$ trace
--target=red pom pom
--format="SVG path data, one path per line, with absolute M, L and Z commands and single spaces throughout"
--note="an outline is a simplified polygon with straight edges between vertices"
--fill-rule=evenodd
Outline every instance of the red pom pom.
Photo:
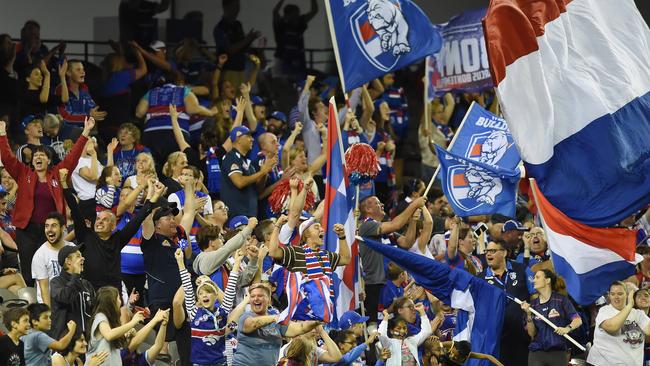
M 269 197 L 268 201 L 270 208 L 273 213 L 278 214 L 282 212 L 288 208 L 288 203 L 290 196 L 290 179 L 282 179 L 277 185 Z M 305 202 L 304 210 L 308 210 L 312 208 L 315 202 L 315 197 L 314 193 L 310 190 L 307 194 Z M 304 185 L 303 181 L 299 181 L 298 189 L 302 190 Z
M 379 161 L 376 155 L 376 151 L 369 145 L 364 143 L 355 143 L 349 147 L 345 153 L 346 167 L 346 172 L 348 176 L 354 173 L 374 179 L 378 174 L 380 169 L 379 166 Z

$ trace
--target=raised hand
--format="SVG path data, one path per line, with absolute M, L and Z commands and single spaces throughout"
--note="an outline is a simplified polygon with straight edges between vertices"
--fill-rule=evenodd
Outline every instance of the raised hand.
M 303 126 L 301 122 L 299 121 L 297 121 L 294 125 L 293 131 L 291 132 L 295 135 L 299 135 L 297 134 L 301 133 Z
M 219 66 L 223 67 L 223 66 L 227 61 L 228 59 L 228 55 L 224 53 L 225 54 L 220 54 L 218 57 L 218 62 Z
M 340 238 L 345 238 L 345 229 L 343 225 L 341 224 L 336 224 L 333 226 L 333 230 L 336 235 Z
M 88 137 L 91 131 L 94 127 L 96 122 L 95 123 L 95 119 L 92 115 L 92 109 L 91 112 L 91 116 L 89 117 L 85 117 L 84 124 L 83 135 L 87 137 Z
M 248 222 L 247 227 L 251 229 L 251 230 L 255 228 L 258 224 L 258 219 L 255 217 L 250 217 L 248 220 Z
M 99 106 L 96 107 L 91 109 L 90 112 L 90 116 L 94 118 L 95 120 L 100 121 L 104 120 L 107 114 L 107 112 L 105 111 L 101 111 L 99 110 Z
M 41 60 L 39 64 L 39 68 L 44 77 L 49 77 L 50 73 L 47 67 L 47 66 L 43 60 Z
M 131 321 L 137 324 L 137 323 L 141 323 L 145 318 L 144 313 L 143 311 L 139 311 L 134 314 L 132 319 Z
M 67 181 L 68 173 L 69 173 L 68 169 L 62 168 L 60 169 L 59 170 L 59 177 L 61 182 Z
M 239 87 L 240 93 L 243 95 L 247 95 L 250 93 L 251 87 L 249 83 L 241 83 Z
M 62 64 L 58 66 L 58 74 L 61 80 L 63 81 L 67 72 L 68 66 L 68 62 L 65 58 Z
M 68 331 L 74 333 L 76 329 L 76 325 L 75 321 L 71 320 L 66 323 Z
M 178 121 L 178 118 L 179 114 L 175 105 L 171 104 L 169 106 L 169 113 L 172 120 L 173 121 Z
M 288 221 L 288 216 L 286 215 L 282 215 L 277 219 L 276 224 L 276 226 L 281 226 L 287 223 Z
M 251 61 L 252 62 L 254 63 L 256 67 L 260 67 L 261 63 L 261 61 L 258 56 L 254 55 L 250 55 L 250 57 L 249 57 Z
M 179 248 L 175 251 L 174 255 L 175 259 L 176 259 L 177 263 L 182 263 L 184 259 L 184 255 L 182 250 Z
M 117 147 L 119 144 L 119 142 L 117 138 L 112 138 L 111 142 L 107 145 L 107 152 L 111 152 L 110 153 L 114 152 Z

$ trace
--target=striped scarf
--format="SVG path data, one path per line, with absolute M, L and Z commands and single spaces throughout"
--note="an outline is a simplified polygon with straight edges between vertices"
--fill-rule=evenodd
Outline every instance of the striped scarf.
M 330 284 L 329 289 L 331 298 L 334 299 L 334 293 L 332 277 L 332 271 L 327 250 L 321 250 L 315 253 L 308 245 L 304 244 L 303 247 L 305 258 L 307 273 L 307 277 L 314 280 L 324 276 L 328 279 Z

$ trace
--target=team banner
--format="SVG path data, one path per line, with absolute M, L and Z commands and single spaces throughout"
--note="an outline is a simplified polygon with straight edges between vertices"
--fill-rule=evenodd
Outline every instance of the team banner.
M 516 186 L 520 174 L 517 168 L 521 159 L 505 120 L 489 112 L 476 103 L 472 103 L 464 119 L 455 139 L 453 146 L 448 152 L 439 153 L 441 167 L 440 171 L 443 189 L 455 212 L 460 216 L 468 216 L 499 213 L 513 218 L 515 213 Z
M 465 92 L 477 92 L 493 87 L 483 31 L 482 20 L 486 13 L 486 8 L 464 12 L 455 16 L 448 22 L 439 26 L 440 32 L 444 40 L 443 44 L 439 52 L 427 58 L 426 65 L 430 99 L 435 95 L 441 95 L 453 90 Z
M 344 91 L 347 92 L 389 72 L 408 66 L 440 50 L 442 40 L 437 27 L 433 25 L 419 7 L 409 0 L 326 0 L 326 7 L 337 64 Z

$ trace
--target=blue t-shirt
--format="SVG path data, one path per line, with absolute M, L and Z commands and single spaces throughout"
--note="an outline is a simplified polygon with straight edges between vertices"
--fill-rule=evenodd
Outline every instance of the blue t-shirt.
M 380 294 L 379 310 L 387 309 L 393 302 L 397 298 L 404 296 L 404 288 L 400 286 L 396 286 L 392 281 L 388 281 L 381 291 Z
M 573 305 L 568 298 L 559 294 L 553 292 L 549 300 L 541 305 L 539 297 L 531 300 L 531 307 L 544 316 L 554 324 L 559 327 L 566 327 L 575 318 L 579 317 Z M 544 351 L 567 350 L 565 338 L 555 333 L 555 331 L 540 318 L 533 314 L 532 317 L 536 330 L 536 334 L 529 346 L 529 351 Z
M 130 86 L 135 80 L 135 70 L 131 69 L 126 69 L 120 71 L 111 73 L 108 79 L 104 85 L 103 92 L 103 96 L 114 96 L 124 94 L 130 92 Z
M 41 365 L 50 365 L 51 361 L 52 351 L 48 348 L 51 343 L 55 342 L 55 340 L 45 333 L 37 330 L 30 330 L 27 335 L 20 337 L 24 344 L 24 349 L 25 365 L 28 366 L 32 365 L 36 366 Z

